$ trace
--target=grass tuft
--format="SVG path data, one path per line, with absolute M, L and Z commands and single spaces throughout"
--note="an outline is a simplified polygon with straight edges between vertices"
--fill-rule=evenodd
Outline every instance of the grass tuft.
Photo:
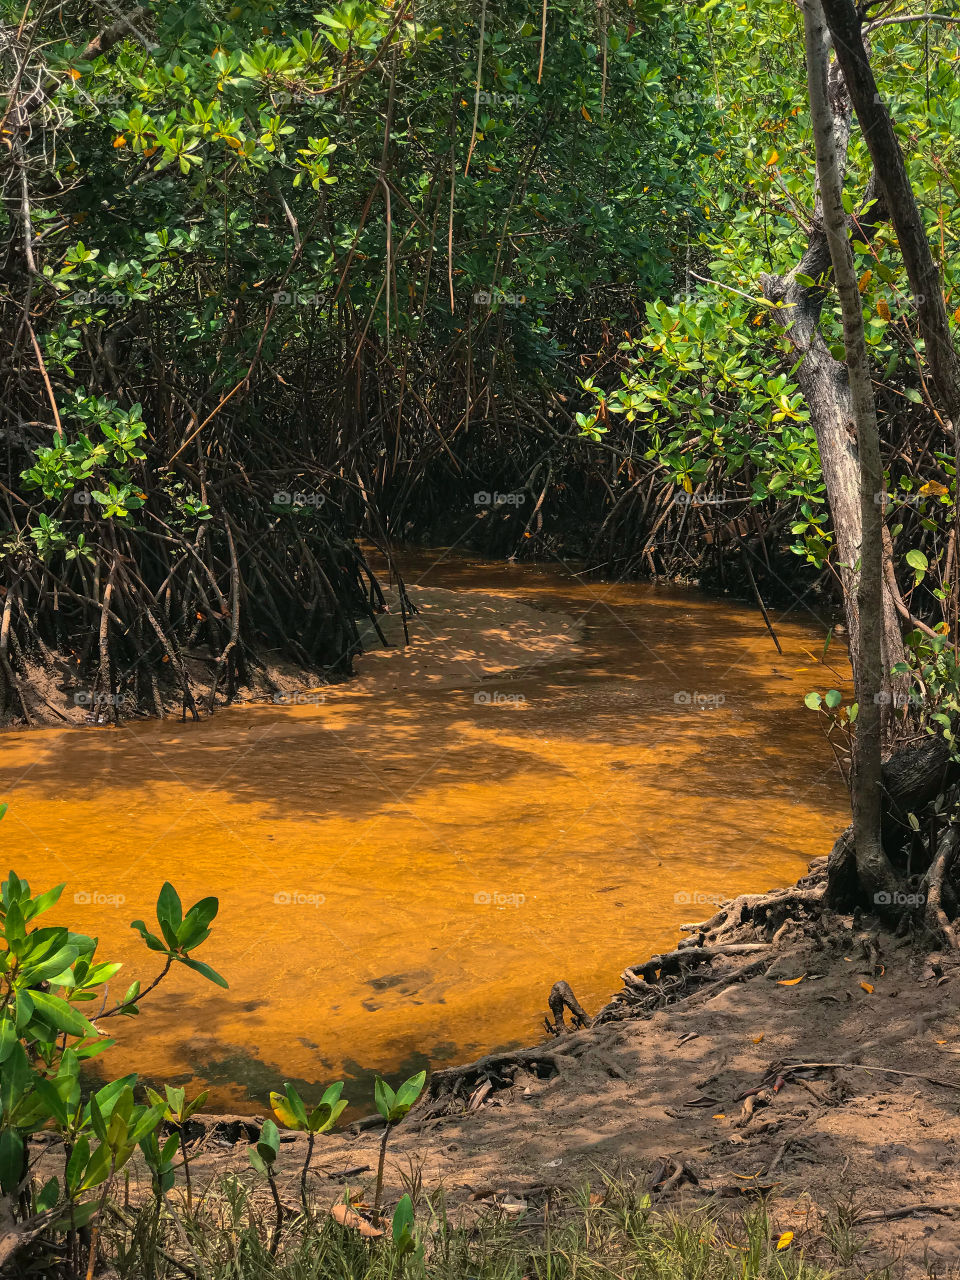
M 469 1225 L 448 1212 L 442 1191 L 428 1195 L 416 1188 L 416 1246 L 402 1257 L 394 1245 L 388 1224 L 383 1237 L 371 1241 L 315 1212 L 311 1220 L 290 1211 L 275 1256 L 270 1253 L 274 1209 L 233 1176 L 209 1188 L 190 1211 L 173 1195 L 163 1204 L 113 1215 L 104 1223 L 103 1260 L 117 1280 L 710 1280 L 853 1280 L 867 1273 L 856 1264 L 860 1250 L 848 1230 L 804 1233 L 778 1248 L 784 1238 L 763 1206 L 731 1213 L 709 1205 L 674 1212 L 658 1209 L 627 1179 L 604 1178 L 600 1193 L 588 1187 L 512 1217 L 492 1208 Z

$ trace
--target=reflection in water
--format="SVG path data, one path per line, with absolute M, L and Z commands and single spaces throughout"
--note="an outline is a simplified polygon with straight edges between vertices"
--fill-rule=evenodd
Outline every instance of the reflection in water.
M 67 880 L 58 918 L 101 937 L 103 956 L 127 961 L 124 979 L 153 976 L 153 960 L 127 925 L 151 916 L 162 879 L 171 878 L 187 901 L 219 894 L 221 915 L 200 955 L 230 980 L 226 993 L 181 970 L 144 1007 L 142 1019 L 117 1026 L 108 1068 L 170 1080 L 205 1080 L 218 1107 L 248 1110 L 283 1078 L 311 1085 L 380 1069 L 391 1074 L 538 1038 L 550 984 L 565 977 L 589 1011 L 610 997 L 623 967 L 675 942 L 679 923 L 712 914 L 712 899 L 792 881 L 828 846 L 844 817 L 845 792 L 802 694 L 825 681 L 807 650 L 819 653 L 823 635 L 812 621 L 777 623 L 785 654 L 778 656 L 758 614 L 676 589 L 583 582 L 561 572 L 449 559 L 425 572 L 433 557 L 422 556 L 409 567 L 410 590 L 422 613 L 410 623 L 417 646 L 366 655 L 359 680 L 325 691 L 322 702 L 233 708 L 199 724 L 139 722 L 117 729 L 69 729 L 5 734 L 2 794 L 12 805 L 2 828 L 8 864 L 38 887 Z

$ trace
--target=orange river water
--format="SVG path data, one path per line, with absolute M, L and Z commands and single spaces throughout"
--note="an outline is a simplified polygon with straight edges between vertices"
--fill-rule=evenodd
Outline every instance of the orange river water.
M 144 1003 L 142 1017 L 106 1023 L 118 1041 L 102 1060 L 113 1074 L 138 1069 L 144 1079 L 209 1086 L 209 1109 L 252 1111 L 285 1079 L 316 1095 L 316 1086 L 345 1076 L 361 1109 L 374 1070 L 391 1077 L 540 1038 L 548 990 L 562 976 L 591 1012 L 612 995 L 622 969 L 676 943 L 680 923 L 712 915 L 716 899 L 791 882 L 829 846 L 845 820 L 845 790 L 804 692 L 838 682 L 818 664 L 825 631 L 804 608 L 773 620 L 785 652 L 779 656 L 757 612 L 676 588 L 586 582 L 565 569 L 495 564 L 442 553 L 417 553 L 407 565 L 409 590 L 422 612 L 411 620 L 412 646 L 369 651 L 358 663 L 359 678 L 282 704 L 243 704 L 202 720 L 8 732 L 0 740 L 0 795 L 11 804 L 1 828 L 6 862 L 38 890 L 66 880 L 58 920 L 101 938 L 101 957 L 125 962 L 114 997 L 136 976 L 148 981 L 159 968 L 128 923 L 152 917 L 157 891 L 169 877 L 187 903 L 212 893 L 221 900 L 212 935 L 197 954 L 229 979 L 226 992 L 180 967 Z M 383 622 L 398 637 L 395 610 Z

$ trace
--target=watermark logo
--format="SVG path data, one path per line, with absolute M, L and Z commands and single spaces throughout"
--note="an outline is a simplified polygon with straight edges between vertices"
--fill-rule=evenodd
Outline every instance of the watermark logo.
M 287 508 L 306 507 L 319 507 L 325 504 L 326 495 L 320 492 L 303 492 L 275 491 L 272 499 L 273 505 Z
M 516 893 L 503 893 L 496 891 L 492 892 L 478 892 L 473 895 L 474 904 L 501 907 L 520 907 L 526 900 L 525 895 Z
M 921 893 L 905 893 L 901 891 L 888 892 L 880 891 L 874 894 L 875 905 L 916 907 L 924 905 L 926 901 L 925 895 Z
M 526 502 L 527 494 L 523 492 L 501 493 L 497 492 L 491 493 L 487 491 L 478 491 L 473 494 L 474 505 L 481 506 L 512 506 L 519 507 Z
M 281 891 L 273 894 L 273 901 L 276 905 L 307 906 L 318 907 L 324 904 L 326 899 L 323 894 L 295 891 Z
M 885 690 L 875 694 L 873 700 L 875 704 L 883 706 L 892 706 L 898 709 L 909 707 L 922 707 L 924 703 L 923 696 L 917 692 L 906 693 L 901 691 L 889 691 Z
M 120 907 L 127 901 L 125 895 L 117 893 L 104 893 L 100 891 L 82 891 L 74 892 L 73 899 L 75 905 L 88 905 Z
M 674 505 L 695 507 L 708 506 L 720 506 L 738 502 L 744 502 L 748 500 L 738 496 L 728 496 L 726 492 L 693 494 L 685 491 L 680 491 L 674 497 Z
M 497 288 L 487 290 L 477 290 L 473 295 L 473 300 L 476 305 L 487 306 L 494 304 L 520 305 L 526 302 L 526 295 L 507 292 Z
M 292 305 L 308 307 L 321 306 L 322 299 L 319 293 L 310 293 L 290 292 L 281 290 L 273 293 L 272 300 L 275 305 Z
M 81 305 L 91 305 L 120 306 L 129 301 L 128 295 L 118 292 L 78 291 L 71 296 L 73 301 Z
M 289 693 L 279 692 L 274 694 L 272 701 L 279 705 L 322 705 L 325 700 L 325 695 L 321 693 L 312 693 L 296 691 Z
M 698 92 L 687 89 L 680 89 L 669 93 L 670 102 L 676 105 L 703 105 L 719 110 L 721 106 L 715 89 Z
M 874 503 L 879 506 L 887 505 L 920 508 L 925 502 L 935 499 L 949 497 L 949 488 L 934 481 L 926 483 L 920 490 L 914 492 L 904 490 L 894 491 L 882 490 L 874 493 Z
M 73 692 L 73 703 L 78 707 L 109 706 L 118 707 L 120 703 L 119 695 L 88 690 L 81 690 Z
M 508 94 L 478 90 L 475 95 L 475 102 L 480 105 L 485 105 L 505 107 L 518 107 L 524 105 L 526 100 L 524 96 L 518 93 Z
M 724 902 L 729 900 L 729 895 L 723 895 L 698 891 L 677 891 L 672 898 L 676 905 L 710 905 L 718 907 Z
M 695 691 L 691 694 L 687 691 L 680 691 L 674 694 L 673 700 L 675 704 L 685 706 L 692 706 L 702 709 L 715 709 L 725 704 L 727 698 L 721 693 L 703 693 Z
M 526 701 L 524 695 L 512 693 L 503 693 L 496 691 L 481 691 L 474 694 L 473 701 L 477 705 L 513 706 L 518 707 L 524 705 Z

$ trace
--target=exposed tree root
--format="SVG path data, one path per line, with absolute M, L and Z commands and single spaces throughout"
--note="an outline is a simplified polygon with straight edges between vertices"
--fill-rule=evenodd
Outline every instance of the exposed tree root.
M 478 1086 L 484 1082 L 489 1082 L 495 1091 L 513 1085 L 517 1072 L 524 1071 L 545 1077 L 561 1073 L 565 1064 L 573 1060 L 571 1054 L 558 1052 L 545 1046 L 535 1048 L 510 1051 L 487 1055 L 474 1062 L 460 1067 L 448 1068 L 433 1072 L 429 1080 L 428 1093 L 429 1102 L 421 1112 L 423 1119 L 465 1109 Z
M 938 846 L 936 856 L 927 876 L 926 920 L 932 931 L 941 933 L 952 950 L 960 950 L 960 942 L 955 925 L 948 918 L 942 904 L 945 878 L 949 875 L 960 849 L 960 828 L 950 826 L 942 833 Z
M 568 983 L 562 979 L 554 984 L 548 999 L 548 1004 L 553 1020 L 544 1019 L 545 1027 L 549 1034 L 556 1035 L 562 1034 L 566 1029 L 564 1018 L 564 1010 L 569 1008 L 575 1028 L 589 1027 L 590 1019 L 580 1004 Z

